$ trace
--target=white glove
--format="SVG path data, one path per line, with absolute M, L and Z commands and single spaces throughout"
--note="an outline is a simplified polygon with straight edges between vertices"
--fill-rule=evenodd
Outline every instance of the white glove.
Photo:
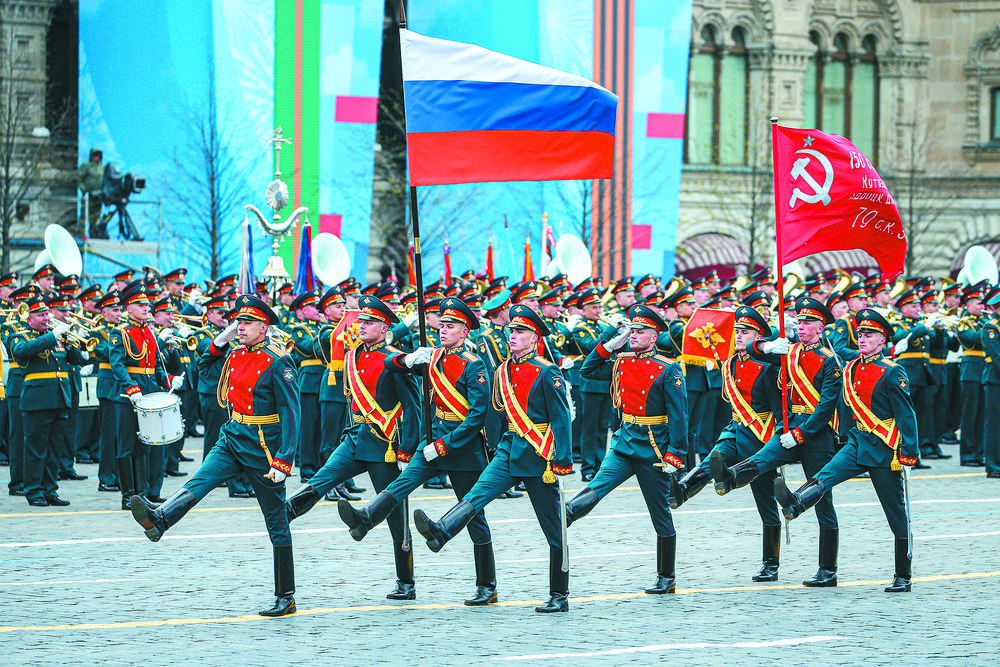
M 780 435 L 779 440 L 782 447 L 786 449 L 790 449 L 794 448 L 798 444 L 792 434 L 788 432 L 785 432 Z
M 624 327 L 629 325 L 630 321 L 626 315 L 622 313 L 618 313 L 612 317 L 610 321 L 613 326 L 620 331 Z
M 580 315 L 575 314 L 568 317 L 567 322 L 567 327 L 572 331 L 576 329 L 582 319 Z
M 414 312 L 401 318 L 402 323 L 404 323 L 408 328 L 412 328 L 416 324 L 418 320 L 418 314 Z
M 288 477 L 285 473 L 271 466 L 268 473 L 263 476 L 273 479 L 272 480 L 276 483 L 281 483 Z
M 230 324 L 219 334 L 216 337 L 213 341 L 216 347 L 220 348 L 228 343 L 236 337 L 238 323 L 235 321 Z
M 81 376 L 86 377 L 90 376 L 94 369 L 94 365 L 89 363 L 88 365 L 81 367 L 79 372 Z
M 789 339 L 785 337 L 780 337 L 773 340 L 762 342 L 760 346 L 761 351 L 766 354 L 777 354 L 781 355 L 788 354 L 789 350 Z
M 85 350 L 80 350 L 79 353 L 81 357 L 84 361 L 88 361 L 90 358 L 90 354 Z
M 129 400 L 131 401 L 133 405 L 137 404 L 143 397 L 142 391 L 139 391 L 128 395 Z
M 894 345 L 892 349 L 894 357 L 904 353 L 905 353 L 908 348 L 909 342 L 909 335 Z
M 402 461 L 397 459 L 397 465 L 400 472 L 405 471 L 408 465 L 408 462 Z
M 668 473 L 672 473 L 677 472 L 678 468 L 671 464 L 664 461 L 661 461 L 662 468 L 664 472 Z
M 163 341 L 167 341 L 171 339 L 173 335 L 173 330 L 169 328 L 163 328 L 157 336 Z
M 173 377 L 170 382 L 170 389 L 173 391 L 177 391 L 183 386 L 184 382 L 185 374 L 184 373 Z
M 568 357 L 563 357 L 560 363 L 560 368 L 565 370 L 573 367 L 575 363 L 575 359 Z
M 439 457 L 439 455 L 433 443 L 423 446 L 423 451 L 425 460 L 429 462 Z
M 605 348 L 609 353 L 623 346 L 628 341 L 630 329 L 626 329 L 620 332 L 613 338 L 603 344 Z
M 194 335 L 194 331 L 188 327 L 184 325 L 179 325 L 176 330 L 176 336 L 183 338 L 187 338 Z
M 929 315 L 924 323 L 926 328 L 930 329 L 938 325 L 940 321 L 940 317 L 939 313 L 934 313 Z
M 53 326 L 51 330 L 55 337 L 59 338 L 66 334 L 66 333 L 70 331 L 71 327 L 69 324 L 62 322 L 58 322 Z
M 417 364 L 429 364 L 433 353 L 433 348 L 427 347 L 418 347 L 415 351 L 404 356 L 404 361 L 405 365 L 410 368 Z

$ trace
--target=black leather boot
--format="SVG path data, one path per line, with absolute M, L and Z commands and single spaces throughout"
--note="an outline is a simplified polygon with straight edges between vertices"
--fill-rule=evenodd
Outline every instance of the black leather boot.
M 439 552 L 445 544 L 466 526 L 476 513 L 473 505 L 466 501 L 461 501 L 454 506 L 437 522 L 432 522 L 422 510 L 414 510 L 414 523 L 417 529 L 426 540 L 429 548 L 434 552 Z
M 373 527 L 384 521 L 398 504 L 397 500 L 387 491 L 382 491 L 366 505 L 359 510 L 346 500 L 338 500 L 338 512 L 340 517 L 349 528 L 352 538 L 357 541 L 361 541 Z
M 295 591 L 294 569 L 291 545 L 273 547 L 275 598 L 273 605 L 268 609 L 258 611 L 259 616 L 276 617 L 296 613 L 296 607 L 293 595 Z
M 597 505 L 600 499 L 595 491 L 588 486 L 584 486 L 573 498 L 566 502 L 565 509 L 567 517 L 567 527 L 575 521 L 584 517 Z
M 130 509 L 130 502 L 132 497 L 138 493 L 135 485 L 135 481 L 133 473 L 132 457 L 126 456 L 117 459 L 117 464 L 119 480 L 119 485 L 122 495 L 122 501 L 121 508 L 126 511 Z
M 496 603 L 498 599 L 497 593 L 495 559 L 491 541 L 484 544 L 474 544 L 474 552 L 476 575 L 476 592 L 472 598 L 464 601 L 466 606 L 483 606 Z
M 132 496 L 130 500 L 130 506 L 133 517 L 145 530 L 145 534 L 150 541 L 155 542 L 159 541 L 168 528 L 177 523 L 197 502 L 193 492 L 183 487 L 158 506 L 138 494 Z
M 315 504 L 321 500 L 322 496 L 317 490 L 310 485 L 304 485 L 293 494 L 286 499 L 285 504 L 286 514 L 289 522 L 309 511 Z
M 562 548 L 550 547 L 550 599 L 542 605 L 535 607 L 535 611 L 541 613 L 568 612 L 569 608 L 568 601 L 568 594 L 569 572 L 562 570 Z
M 774 491 L 775 498 L 781 506 L 783 515 L 787 520 L 791 520 L 799 516 L 818 502 L 826 492 L 825 486 L 817 480 L 811 479 L 794 492 L 789 491 L 783 479 L 779 476 L 775 478 Z
M 387 599 L 400 600 L 412 600 L 416 599 L 412 547 L 404 550 L 402 543 L 394 543 L 394 556 L 397 579 L 395 588 L 386 597 Z
M 678 473 L 669 474 L 669 489 L 668 502 L 671 509 L 676 509 L 703 488 L 708 482 L 710 478 L 709 472 L 697 466 L 682 476 Z
M 341 500 L 352 501 L 357 501 L 361 499 L 361 497 L 350 492 L 343 483 L 337 486 L 326 495 L 326 500 L 338 502 Z
M 760 474 L 758 466 L 749 459 L 742 461 L 731 467 L 727 467 L 720 452 L 713 451 L 710 458 L 710 468 L 717 494 L 724 495 L 734 489 L 747 485 Z
M 839 529 L 825 529 L 821 528 L 819 536 L 819 568 L 815 576 L 811 579 L 803 581 L 803 585 L 809 587 L 837 587 L 837 564 L 839 544 Z
M 143 455 L 133 456 L 131 458 L 135 491 L 137 495 L 147 496 L 148 492 L 148 469 L 147 465 L 148 453 Z
M 671 536 L 657 536 L 657 578 L 653 587 L 645 589 L 646 594 L 670 594 L 675 593 L 675 572 L 676 534 Z
M 897 538 L 894 542 L 895 552 L 895 574 L 892 583 L 884 589 L 886 593 L 911 592 L 911 566 L 912 562 L 908 554 L 909 540 L 905 538 L 901 539 Z
M 763 552 L 762 565 L 757 574 L 752 577 L 752 581 L 757 582 L 763 582 L 776 581 L 778 572 L 781 535 L 781 526 L 762 525 L 762 547 Z

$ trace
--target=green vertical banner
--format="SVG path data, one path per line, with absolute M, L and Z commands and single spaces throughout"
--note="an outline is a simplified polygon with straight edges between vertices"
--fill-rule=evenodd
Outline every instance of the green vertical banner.
M 292 143 L 284 145 L 281 151 L 281 166 L 282 178 L 289 186 L 291 201 L 288 211 L 303 205 L 309 208 L 308 218 L 318 229 L 319 209 L 320 84 L 320 0 L 281 0 L 275 2 L 274 114 L 275 124 L 282 127 L 284 137 L 291 139 Z M 297 225 L 294 231 L 282 241 L 280 253 L 293 280 L 298 260 L 301 225 Z

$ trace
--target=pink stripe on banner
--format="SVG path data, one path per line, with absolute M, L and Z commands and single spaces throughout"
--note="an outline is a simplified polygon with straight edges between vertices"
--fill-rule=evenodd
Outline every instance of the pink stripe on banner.
M 378 97 L 373 97 L 336 96 L 335 121 L 339 122 L 362 123 L 376 124 Z
M 684 137 L 684 124 L 685 118 L 683 114 L 649 113 L 647 116 L 647 131 L 646 136 L 650 138 L 658 138 L 681 139 Z
M 651 249 L 652 225 L 642 224 L 632 224 L 632 249 Z
M 321 214 L 319 217 L 319 233 L 330 233 L 339 237 L 341 232 L 342 216 L 341 214 Z

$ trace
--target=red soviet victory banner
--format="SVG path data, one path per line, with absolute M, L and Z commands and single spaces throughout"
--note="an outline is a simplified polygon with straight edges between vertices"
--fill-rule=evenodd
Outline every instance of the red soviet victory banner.
M 903 272 L 907 243 L 899 212 L 892 196 L 871 162 L 845 137 L 816 130 L 787 128 L 774 124 L 772 128 L 777 229 L 778 264 L 783 265 L 800 258 L 823 251 L 861 249 L 876 259 L 884 280 L 893 280 Z

